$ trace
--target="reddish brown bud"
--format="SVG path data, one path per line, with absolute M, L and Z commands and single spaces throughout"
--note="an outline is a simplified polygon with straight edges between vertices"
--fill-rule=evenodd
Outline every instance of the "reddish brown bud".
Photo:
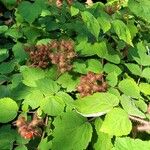
M 95 92 L 99 91 L 99 85 L 94 85 L 92 86 L 93 92 Z
M 106 89 L 107 89 L 108 86 L 106 82 L 103 82 L 102 85 L 103 88 Z
M 82 76 L 81 79 L 81 83 L 83 83 L 87 82 L 87 77 Z
M 83 85 L 84 89 L 84 92 L 88 92 L 92 89 L 91 88 L 89 85 L 85 84 Z
M 82 92 L 84 90 L 83 86 L 79 85 L 77 88 L 77 91 Z
M 97 80 L 101 81 L 103 77 L 103 74 L 97 74 L 95 75 L 96 79 Z
M 26 124 L 26 121 L 25 117 L 22 116 L 17 119 L 19 120 L 17 120 L 12 124 L 18 127 L 20 127 Z

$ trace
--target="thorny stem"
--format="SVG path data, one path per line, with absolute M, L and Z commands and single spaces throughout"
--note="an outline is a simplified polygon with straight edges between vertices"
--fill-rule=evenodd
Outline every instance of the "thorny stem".
M 141 78 L 139 76 L 137 83 L 139 86 L 140 80 Z M 140 67 L 141 71 L 142 69 L 142 64 Z
M 148 124 L 149 125 L 137 126 L 137 130 L 140 131 L 150 131 L 150 125 Z
M 138 125 L 135 127 L 134 134 L 132 135 L 136 134 L 136 131 L 142 131 L 140 132 L 145 131 L 150 131 L 150 121 L 146 121 L 143 119 L 132 116 L 129 116 L 130 119 L 134 121 L 138 122 L 142 125 Z
M 94 118 L 91 118 L 87 121 L 90 122 L 96 119 L 96 117 L 92 117 Z
M 140 118 L 135 117 L 130 115 L 129 118 L 134 121 L 138 122 L 144 125 L 149 125 L 150 127 L 150 121 L 146 121 Z
M 101 60 L 102 66 L 104 66 L 104 59 Z M 102 84 L 104 82 L 104 78 L 102 78 Z
M 45 121 L 44 125 L 45 123 L 45 126 L 47 126 L 49 117 L 47 116 L 46 115 Z M 42 139 L 43 139 L 45 135 L 45 129 L 42 134 L 41 140 Z

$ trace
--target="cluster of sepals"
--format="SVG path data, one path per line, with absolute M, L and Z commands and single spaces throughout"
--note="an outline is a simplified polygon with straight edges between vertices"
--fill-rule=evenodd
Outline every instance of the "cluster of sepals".
M 39 128 L 43 125 L 43 121 L 42 119 L 37 117 L 36 113 L 35 113 L 32 120 L 31 121 L 27 121 L 27 119 L 23 116 L 19 116 L 17 120 L 13 123 L 15 127 L 16 126 L 18 128 L 18 132 L 21 136 L 22 137 L 26 139 L 31 139 L 38 136 L 41 136 L 42 132 L 41 128 Z
M 31 66 L 36 67 L 45 68 L 51 65 L 51 64 L 55 64 L 60 72 L 61 73 L 63 73 L 72 69 L 71 63 L 73 58 L 77 55 L 76 54 L 74 50 L 74 46 L 72 41 L 70 40 L 63 40 L 59 41 L 53 40 L 53 41 L 49 43 L 46 45 L 37 45 L 33 47 L 26 47 L 25 49 L 29 54 L 29 62 L 28 62 Z
M 103 74 L 96 74 L 92 72 L 88 72 L 85 76 L 82 76 L 80 80 L 80 84 L 77 87 L 77 91 L 79 92 L 81 97 L 85 97 L 86 96 L 91 95 L 96 92 L 106 92 L 107 90 L 108 85 L 107 84 L 104 80 Z

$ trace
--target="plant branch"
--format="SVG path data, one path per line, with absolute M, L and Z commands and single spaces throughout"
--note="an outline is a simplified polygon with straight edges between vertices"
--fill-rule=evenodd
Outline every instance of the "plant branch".
M 150 124 L 146 124 L 148 125 L 138 126 L 137 125 L 137 130 L 140 131 L 150 131 Z
M 147 121 L 143 119 L 136 117 L 130 115 L 129 118 L 134 121 L 141 123 L 139 124 L 149 125 L 150 127 L 150 121 Z
M 47 116 L 46 115 L 45 121 L 44 125 L 45 123 L 45 126 L 47 126 L 49 117 Z M 45 131 L 44 129 L 41 139 L 43 139 L 45 135 Z

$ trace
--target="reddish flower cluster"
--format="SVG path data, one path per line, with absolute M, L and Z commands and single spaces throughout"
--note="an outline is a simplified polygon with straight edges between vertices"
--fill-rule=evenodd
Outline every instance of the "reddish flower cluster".
M 26 51 L 29 51 L 29 55 L 30 59 L 29 62 L 30 62 L 32 66 L 36 67 L 45 68 L 49 65 L 49 60 L 48 56 L 50 51 L 49 52 L 49 47 L 46 45 L 39 45 L 35 46 L 35 47 L 28 50 Z
M 32 66 L 36 67 L 45 68 L 51 63 L 57 65 L 58 69 L 61 73 L 71 70 L 72 66 L 71 65 L 71 61 L 76 55 L 74 51 L 74 49 L 73 42 L 69 40 L 67 41 L 64 40 L 60 41 L 53 41 L 50 43 L 46 45 L 38 45 L 32 48 L 26 48 L 26 52 L 27 50 L 29 53 L 30 58 L 29 61 L 31 65 Z
M 71 70 L 72 66 L 71 65 L 71 61 L 76 55 L 74 51 L 74 49 L 72 41 L 66 41 L 62 40 L 61 42 L 54 42 L 50 44 L 50 47 L 52 47 L 57 50 L 55 52 L 50 54 L 49 57 L 51 59 L 51 63 L 54 64 L 56 64 L 58 68 L 58 70 L 62 73 L 66 71 L 67 71 Z
M 96 92 L 104 92 L 106 91 L 108 86 L 107 87 L 107 83 L 103 81 L 103 74 L 96 74 L 92 72 L 88 72 L 86 76 L 82 76 L 80 82 L 80 83 L 77 87 L 77 91 L 79 92 L 81 97 L 87 96 L 92 94 Z
M 56 5 L 57 7 L 61 7 L 63 4 L 63 0 L 56 0 Z M 68 5 L 71 5 L 73 2 L 73 0 L 68 0 L 66 1 Z
M 31 122 L 27 122 L 25 118 L 25 117 L 22 116 L 18 118 L 19 119 L 15 121 L 14 124 L 14 125 L 18 127 L 18 132 L 23 138 L 27 139 L 31 139 L 37 136 L 41 136 L 41 128 L 40 130 L 39 125 L 42 125 L 43 123 L 43 121 L 42 120 L 38 118 L 34 118 Z
M 105 8 L 105 12 L 110 15 L 112 15 L 120 9 L 121 7 L 120 3 L 115 3 L 111 5 L 107 5 Z

